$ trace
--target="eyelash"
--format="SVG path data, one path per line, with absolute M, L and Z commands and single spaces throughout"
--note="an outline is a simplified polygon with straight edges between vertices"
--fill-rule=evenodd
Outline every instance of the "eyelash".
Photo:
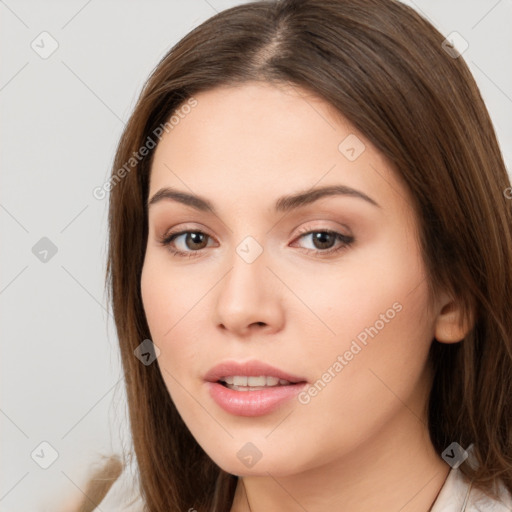
M 307 249 L 301 248 L 309 254 L 312 253 L 321 254 L 321 257 L 330 255 L 341 251 L 350 247 L 355 240 L 354 237 L 342 234 L 336 231 L 328 229 L 321 229 L 311 230 L 304 229 L 299 232 L 298 238 L 315 233 L 327 233 L 335 236 L 337 241 L 341 241 L 341 244 L 325 250 L 311 249 Z M 211 239 L 212 237 L 200 230 L 186 230 L 173 233 L 172 232 L 159 239 L 159 243 L 172 253 L 173 256 L 182 257 L 198 257 L 203 249 L 192 251 L 183 251 L 172 248 L 171 243 L 179 236 L 192 233 L 200 233 L 205 235 Z

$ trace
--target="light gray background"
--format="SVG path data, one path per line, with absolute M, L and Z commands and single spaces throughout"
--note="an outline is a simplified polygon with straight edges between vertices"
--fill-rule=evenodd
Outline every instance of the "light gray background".
M 89 466 L 99 455 L 122 450 L 122 435 L 126 444 L 125 406 L 117 344 L 110 308 L 106 303 L 103 284 L 106 250 L 107 199 L 97 200 L 91 195 L 94 187 L 102 185 L 108 177 L 119 136 L 147 76 L 168 49 L 194 27 L 218 11 L 243 2 L 231 0 L 152 1 L 132 0 L 46 1 L 0 0 L 1 36 L 0 101 L 1 108 L 2 178 L 0 193 L 1 253 L 0 293 L 2 349 L 1 366 L 1 454 L 0 508 L 1 512 L 54 511 L 55 498 L 79 493 Z M 467 1 L 417 0 L 406 2 L 428 17 L 445 35 L 457 30 L 470 45 L 464 55 L 474 74 L 494 122 L 507 164 L 512 154 L 512 75 L 510 67 L 512 0 L 479 0 Z M 30 456 L 43 440 L 49 442 L 60 456 L 48 469 L 42 469 Z M 42 59 L 30 46 L 42 31 L 48 31 L 60 46 L 48 59 Z M 32 253 L 32 248 L 43 236 L 55 243 L 58 252 L 44 264 Z M 52 455 L 44 446 L 37 451 L 39 462 Z

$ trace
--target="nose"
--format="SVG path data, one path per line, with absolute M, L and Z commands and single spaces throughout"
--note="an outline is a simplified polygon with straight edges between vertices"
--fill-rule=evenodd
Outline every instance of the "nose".
M 220 329 L 231 332 L 239 337 L 246 337 L 258 332 L 268 334 L 282 330 L 284 323 L 284 299 L 282 295 L 282 285 L 273 272 L 267 267 L 268 261 L 265 250 L 261 255 L 252 262 L 248 262 L 236 253 L 231 260 L 232 265 L 230 270 L 221 281 L 218 286 L 215 311 L 215 320 Z

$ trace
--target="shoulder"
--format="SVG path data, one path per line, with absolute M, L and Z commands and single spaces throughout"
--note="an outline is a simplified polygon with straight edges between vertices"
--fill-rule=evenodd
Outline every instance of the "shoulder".
M 136 462 L 132 459 L 128 459 L 124 464 L 122 472 L 117 479 L 112 485 L 107 493 L 97 507 L 93 509 L 93 512 L 117 512 L 122 509 L 125 512 L 144 512 L 144 502 L 139 490 L 139 485 L 138 468 Z
M 472 485 L 458 468 L 452 468 L 430 512 L 510 512 L 512 509 L 512 496 L 501 481 L 496 486 L 497 494 L 499 499 L 494 498 L 486 494 Z

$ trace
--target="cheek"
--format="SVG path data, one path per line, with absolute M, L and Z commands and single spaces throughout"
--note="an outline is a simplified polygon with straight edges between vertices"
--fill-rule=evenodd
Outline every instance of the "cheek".
M 386 314 L 389 298 L 385 296 L 381 307 L 359 313 L 356 321 L 356 310 L 339 312 L 337 324 L 334 316 L 329 320 L 339 334 L 327 345 L 322 339 L 322 350 L 309 348 L 302 356 L 308 362 L 313 377 L 312 386 L 302 398 L 294 415 L 294 429 L 298 432 L 312 432 L 310 442 L 315 446 L 304 456 L 319 465 L 350 453 L 357 454 L 358 448 L 372 439 L 376 439 L 390 425 L 406 430 L 423 418 L 423 409 L 428 389 L 427 374 L 425 370 L 431 338 L 427 324 L 424 320 L 421 305 L 426 297 L 425 289 L 420 287 L 410 294 L 390 294 L 400 302 Z M 387 323 L 383 319 L 376 323 L 377 313 L 384 313 Z
M 201 279 L 197 276 L 192 276 L 169 264 L 168 256 L 155 251 L 148 251 L 141 275 L 141 293 L 143 305 L 152 340 L 160 350 L 158 362 L 162 370 L 162 374 L 167 383 L 172 386 L 172 379 L 169 374 L 178 376 L 197 366 L 197 358 L 200 353 L 199 345 L 204 337 L 204 313 L 201 309 L 201 300 L 212 286 L 207 277 Z
M 200 287 L 194 279 L 195 285 L 187 286 L 190 280 L 184 273 L 172 269 L 168 262 L 159 255 L 148 254 L 141 274 L 141 294 L 152 341 L 158 346 L 160 353 L 157 362 L 166 388 L 180 415 L 196 438 L 203 439 L 211 424 L 211 419 L 192 397 L 198 393 L 196 386 L 199 381 L 194 378 L 199 377 L 198 362 L 204 353 L 201 349 L 201 339 L 204 343 L 204 318 L 202 324 L 200 316 L 201 297 L 212 286 L 207 283 Z M 193 378 L 195 385 L 190 385 Z
M 162 251 L 148 250 L 141 275 L 141 295 L 146 316 L 152 336 L 157 340 L 171 337 L 177 323 L 187 315 L 197 302 L 201 291 L 195 280 L 192 276 L 186 277 L 184 272 L 173 266 L 169 263 L 168 256 Z
M 171 326 L 169 313 L 173 308 L 172 289 L 165 273 L 159 271 L 158 267 L 152 263 L 151 258 L 146 258 L 141 277 L 141 293 L 144 310 L 153 341 L 158 344 L 157 342 Z
M 351 417 L 361 428 L 353 428 L 352 432 L 364 432 L 365 426 L 387 414 L 400 402 L 397 397 L 405 399 L 415 393 L 421 386 L 428 353 L 433 337 L 433 319 L 427 315 L 428 288 L 424 275 L 424 268 L 418 248 L 405 242 L 401 245 L 383 245 L 377 252 L 344 261 L 346 266 L 334 279 L 328 272 L 315 274 L 317 293 L 308 295 L 308 305 L 324 323 L 316 322 L 317 336 L 311 327 L 308 338 L 317 342 L 303 345 L 303 357 L 310 362 L 317 378 L 316 393 L 311 399 L 311 406 L 319 412 L 311 415 L 312 419 L 322 417 L 321 411 L 329 409 L 338 418 Z M 305 285 L 298 293 L 307 294 Z
M 304 272 L 287 274 L 287 282 L 294 282 L 294 292 L 301 297 L 318 319 L 317 326 L 323 345 L 341 351 L 345 344 L 349 350 L 351 341 L 357 337 L 363 342 L 374 337 L 382 339 L 385 333 L 408 333 L 414 338 L 421 338 L 431 334 L 432 330 L 426 315 L 427 294 L 424 265 L 419 247 L 410 232 L 400 228 L 396 232 L 383 235 L 362 250 L 347 251 L 338 265 L 319 265 L 314 274 Z M 388 344 L 400 343 L 401 336 L 392 336 Z M 297 317 L 297 324 L 302 321 Z

